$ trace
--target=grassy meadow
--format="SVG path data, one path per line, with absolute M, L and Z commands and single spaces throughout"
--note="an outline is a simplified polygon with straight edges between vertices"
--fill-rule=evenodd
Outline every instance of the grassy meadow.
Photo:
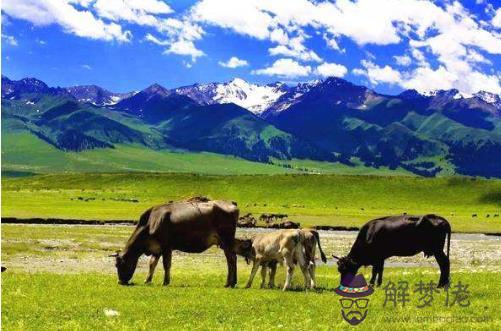
M 258 273 L 251 289 L 243 288 L 251 268 L 239 259 L 239 283 L 236 289 L 223 289 L 227 264 L 222 253 L 216 246 L 201 254 L 174 253 L 171 284 L 167 287 L 160 286 L 163 272 L 160 262 L 152 285 L 143 285 L 147 267 L 146 257 L 141 259 L 132 286 L 118 286 L 113 262 L 108 255 L 123 246 L 132 231 L 132 226 L 71 226 L 2 224 L 2 265 L 8 268 L 2 275 L 2 327 L 6 330 L 100 329 L 119 330 L 185 329 L 252 330 L 340 330 L 351 328 L 341 317 L 339 298 L 333 291 L 340 281 L 332 258 L 327 265 L 319 264 L 317 271 L 317 291 L 302 291 L 302 274 L 296 269 L 293 283 L 295 290 L 284 293 L 279 289 L 259 289 L 260 277 Z M 303 226 L 316 225 L 359 226 L 370 219 L 384 215 L 406 213 L 437 213 L 449 219 L 455 232 L 501 232 L 501 197 L 501 181 L 465 178 L 423 178 L 408 176 L 374 176 L 294 174 L 218 175 L 174 173 L 64 173 L 29 175 L 30 169 L 15 169 L 9 175 L 25 175 L 17 177 L 2 176 L 2 217 L 35 217 L 94 220 L 137 219 L 144 210 L 153 205 L 198 195 L 237 201 L 242 213 L 285 213 Z M 439 329 L 495 330 L 501 328 L 501 309 L 499 276 L 501 272 L 501 240 L 496 236 L 457 233 L 452 236 L 451 247 L 452 281 L 469 285 L 470 307 L 444 307 L 445 291 L 435 292 L 433 307 L 417 308 L 419 295 L 410 292 L 410 300 L 405 307 L 383 307 L 385 292 L 380 287 L 370 298 L 368 318 L 356 328 L 363 330 L 400 329 L 412 330 Z M 413 288 L 417 282 L 438 281 L 439 274 L 435 261 L 419 255 L 409 258 L 393 258 L 386 264 L 384 283 L 406 281 Z M 356 232 L 322 232 L 321 241 L 327 255 L 346 255 L 355 238 Z M 237 237 L 249 237 L 262 230 L 238 229 Z M 276 277 L 279 286 L 284 283 L 284 269 L 280 266 Z M 361 270 L 368 280 L 370 267 Z M 294 172 L 290 168 L 273 166 L 287 172 Z
M 152 285 L 142 284 L 147 268 L 145 259 L 141 259 L 134 280 L 134 286 L 118 286 L 112 258 L 106 257 L 110 252 L 122 246 L 132 231 L 132 226 L 64 226 L 10 225 L 2 226 L 2 264 L 8 268 L 2 275 L 2 327 L 6 330 L 47 330 L 62 329 L 81 330 L 96 329 L 119 330 L 185 329 L 204 330 L 210 329 L 241 330 L 341 330 L 351 328 L 341 317 L 339 298 L 333 291 L 339 284 L 339 277 L 331 259 L 327 266 L 318 261 L 317 276 L 318 291 L 302 291 L 302 275 L 297 269 L 293 281 L 294 290 L 284 293 L 279 289 L 259 289 L 260 277 L 258 273 L 251 289 L 243 289 L 251 268 L 239 259 L 239 281 L 236 289 L 223 289 L 226 267 L 222 251 L 214 247 L 201 254 L 174 253 L 171 286 L 161 287 L 163 272 L 160 262 Z M 452 281 L 468 285 L 470 307 L 445 307 L 445 291 L 435 292 L 432 307 L 418 308 L 419 293 L 411 293 L 405 307 L 384 307 L 385 293 L 383 288 L 376 289 L 370 300 L 367 319 L 356 328 L 362 330 L 401 329 L 410 330 L 437 329 L 494 330 L 501 328 L 501 309 L 499 276 L 501 271 L 501 240 L 493 236 L 457 234 L 451 242 Z M 437 282 L 439 274 L 434 261 L 420 255 L 409 258 L 391 258 L 386 266 L 383 287 L 389 282 L 407 281 L 413 290 L 417 282 Z M 346 253 L 355 237 L 354 232 L 321 232 L 322 245 L 327 254 Z M 284 283 L 284 269 L 280 266 L 277 273 L 278 286 Z M 239 230 L 237 236 L 251 236 L 255 230 Z M 370 268 L 361 269 L 367 280 L 370 276 Z
M 391 175 L 413 175 L 402 169 L 389 170 L 385 167 L 375 168 L 367 167 L 358 161 L 353 159 L 354 165 L 350 166 L 339 163 L 299 160 L 291 160 L 287 161 L 275 160 L 271 163 L 252 162 L 241 158 L 206 152 L 192 152 L 184 150 L 158 150 L 148 149 L 143 146 L 117 144 L 115 148 L 89 150 L 80 152 L 73 152 L 63 151 L 37 138 L 31 134 L 23 132 L 7 133 L 2 133 L 2 141 L 7 142 L 2 145 L 2 171 L 17 172 L 47 173 L 82 172 L 170 172 L 193 173 L 217 175 L 262 174 L 312 173 L 358 174 Z
M 137 220 L 140 214 L 152 205 L 197 195 L 204 195 L 217 199 L 228 199 L 237 201 L 242 214 L 252 213 L 258 216 L 262 213 L 284 213 L 303 226 L 319 225 L 358 226 L 373 218 L 406 212 L 410 214 L 436 213 L 445 217 L 450 221 L 454 232 L 501 232 L 501 180 L 491 180 L 453 177 L 447 178 L 426 178 L 399 176 L 293 175 L 254 175 L 224 176 L 185 174 L 146 173 L 84 173 L 80 174 L 52 174 L 2 179 L 2 216 L 9 217 L 29 218 L 34 217 L 76 219 L 122 219 Z

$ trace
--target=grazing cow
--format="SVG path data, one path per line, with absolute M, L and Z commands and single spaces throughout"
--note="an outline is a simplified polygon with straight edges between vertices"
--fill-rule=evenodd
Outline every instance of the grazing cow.
M 237 259 L 234 250 L 234 242 L 239 210 L 234 202 L 219 200 L 209 200 L 205 198 L 194 198 L 186 201 L 169 203 L 151 208 L 142 215 L 138 224 L 122 252 L 116 254 L 116 267 L 120 284 L 127 284 L 132 277 L 137 265 L 138 259 L 142 254 L 151 255 L 149 272 L 146 282 L 151 282 L 154 270 L 159 259 L 162 255 L 165 272 L 163 285 L 170 284 L 170 274 L 172 251 L 177 250 L 190 253 L 200 253 L 215 245 L 221 246 L 226 256 L 228 271 L 226 287 L 235 287 L 237 280 Z
M 286 281 L 283 288 L 284 291 L 290 288 L 292 278 L 295 265 L 294 260 L 298 263 L 303 273 L 305 281 L 305 288 L 311 287 L 311 281 L 309 272 L 308 263 L 305 258 L 304 247 L 305 236 L 303 230 L 291 229 L 290 229 L 255 235 L 254 239 L 240 240 L 236 239 L 235 250 L 236 253 L 245 257 L 247 261 L 252 260 L 253 265 L 250 277 L 245 288 L 251 287 L 255 275 L 259 267 L 270 262 L 279 261 L 283 261 L 287 269 Z M 265 267 L 262 276 L 266 273 Z
M 300 230 L 304 233 L 304 240 L 303 244 L 304 246 L 305 260 L 308 265 L 308 270 L 310 275 L 311 283 L 311 288 L 316 288 L 316 283 L 315 273 L 316 265 L 315 257 L 316 251 L 316 246 L 318 245 L 322 261 L 326 264 L 327 259 L 321 247 L 319 234 L 316 230 L 310 229 L 304 229 Z M 261 264 L 261 275 L 262 277 L 261 288 L 264 288 L 266 279 L 267 272 L 268 266 L 270 269 L 268 286 L 273 289 L 274 287 L 277 264 L 282 261 L 269 261 Z M 294 261 L 295 263 L 298 261 Z
M 446 287 L 449 283 L 450 265 L 449 256 L 451 229 L 449 222 L 440 216 L 430 214 L 422 216 L 389 216 L 370 221 L 361 228 L 354 244 L 346 257 L 339 258 L 334 256 L 338 261 L 338 268 L 342 278 L 349 273 L 355 275 L 361 266 L 372 265 L 372 276 L 369 284 L 373 286 L 378 275 L 377 286 L 381 286 L 385 259 L 394 256 L 412 256 L 423 251 L 426 257 L 434 255 L 442 273 L 437 287 Z M 446 236 L 447 238 L 447 255 L 443 252 Z

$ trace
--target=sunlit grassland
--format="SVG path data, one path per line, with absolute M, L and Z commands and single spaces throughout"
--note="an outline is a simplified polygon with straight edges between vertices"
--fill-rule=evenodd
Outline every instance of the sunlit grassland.
M 147 268 L 145 259 L 141 260 L 133 280 L 135 286 L 118 286 L 112 259 L 106 255 L 123 245 L 134 227 L 128 226 L 54 226 L 2 225 L 2 264 L 8 268 L 2 275 L 2 327 L 6 330 L 87 330 L 91 329 L 134 330 L 196 329 L 263 330 L 275 329 L 296 330 L 315 330 L 346 329 L 350 327 L 341 317 L 339 298 L 333 291 L 339 284 L 339 275 L 331 258 L 327 266 L 318 261 L 317 276 L 318 290 L 304 292 L 301 272 L 296 268 L 293 284 L 294 290 L 284 293 L 279 289 L 259 289 L 260 278 L 258 274 L 251 289 L 243 289 L 251 268 L 239 258 L 238 271 L 239 281 L 236 289 L 224 289 L 226 265 L 222 251 L 215 246 L 202 254 L 174 253 L 171 286 L 161 287 L 163 272 L 160 262 L 152 286 L 142 284 Z M 404 307 L 384 306 L 385 288 L 378 288 L 370 298 L 368 317 L 357 329 L 381 330 L 470 329 L 498 330 L 501 326 L 501 311 L 499 274 L 499 240 L 480 235 L 468 241 L 469 235 L 455 235 L 452 244 L 452 277 L 453 285 L 459 282 L 468 286 L 470 307 L 445 307 L 446 292 L 435 292 L 432 307 L 418 308 L 420 294 L 413 292 L 418 282 L 437 282 L 439 273 L 433 259 L 427 260 L 421 255 L 405 259 L 402 266 L 388 265 L 385 270 L 383 286 L 401 281 L 409 283 L 409 300 Z M 345 254 L 354 240 L 355 233 L 341 232 L 321 232 L 322 245 L 327 254 L 336 253 Z M 277 277 L 278 286 L 284 283 L 284 268 L 279 266 Z M 237 236 L 249 236 L 256 232 L 238 229 Z M 365 268 L 360 271 L 369 279 L 371 268 Z M 118 316 L 107 316 L 105 311 L 116 311 Z M 416 262 L 432 264 L 417 267 L 412 265 Z
M 238 202 L 241 214 L 252 213 L 258 216 L 262 213 L 284 213 L 303 226 L 316 225 L 359 226 L 372 218 L 388 215 L 406 213 L 413 214 L 435 213 L 445 217 L 452 223 L 453 231 L 466 232 L 501 232 L 501 181 L 465 178 L 438 178 L 359 176 L 321 175 L 262 175 L 216 176 L 184 174 L 132 173 L 123 174 L 111 173 L 63 174 L 43 175 L 19 178 L 2 178 L 2 216 L 26 218 L 33 217 L 48 217 L 78 219 L 126 219 L 137 220 L 140 214 L 152 205 L 202 194 L 217 199 L 228 199 Z
M 181 329 L 199 329 L 266 330 L 270 329 L 309 330 L 347 329 L 349 325 L 341 318 L 339 298 L 332 290 L 340 283 L 333 268 L 319 267 L 318 278 L 321 289 L 317 291 L 293 291 L 285 293 L 277 289 L 243 289 L 241 285 L 236 289 L 223 289 L 224 271 L 193 266 L 185 269 L 177 268 L 171 286 L 162 288 L 159 283 L 160 273 L 156 277 L 154 286 L 137 285 L 125 287 L 117 285 L 115 276 L 91 273 L 77 274 L 29 273 L 15 272 L 2 274 L 2 326 L 4 330 L 103 329 L 150 330 Z M 427 329 L 476 329 L 495 330 L 500 328 L 499 274 L 487 273 L 457 273 L 454 278 L 470 286 L 470 307 L 444 307 L 445 295 L 443 291 L 434 295 L 434 301 L 431 307 L 417 308 L 419 295 L 410 292 L 411 301 L 404 307 L 383 307 L 384 290 L 380 288 L 370 298 L 368 318 L 356 328 L 377 330 L 390 329 L 422 330 Z M 386 272 L 386 280 L 410 282 L 411 287 L 421 280 L 427 282 L 434 280 L 437 276 L 434 271 L 427 269 L 417 269 L 409 272 L 390 270 Z M 116 310 L 120 315 L 107 317 L 104 310 Z M 240 271 L 240 278 L 246 278 L 246 273 Z M 296 284 L 301 285 L 300 279 L 296 279 Z M 421 318 L 429 318 L 425 323 Z

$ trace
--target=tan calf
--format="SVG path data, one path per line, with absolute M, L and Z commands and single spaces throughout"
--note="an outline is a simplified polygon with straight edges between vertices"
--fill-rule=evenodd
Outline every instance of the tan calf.
M 316 280 L 315 275 L 316 263 L 315 259 L 316 251 L 316 246 L 318 245 L 322 261 L 326 263 L 327 259 L 321 247 L 319 235 L 317 231 L 312 229 L 301 229 L 304 235 L 304 239 L 303 243 L 305 260 L 308 265 L 308 271 L 310 275 L 311 283 L 311 288 L 316 288 Z M 274 288 L 276 270 L 278 261 L 271 261 L 262 263 L 261 268 L 262 266 L 261 274 L 262 278 L 261 287 L 263 288 L 265 287 L 266 277 L 268 273 L 266 269 L 270 268 L 269 278 L 269 282 L 268 284 L 270 288 Z
M 295 264 L 295 260 L 299 265 L 304 275 L 305 285 L 306 289 L 311 286 L 311 282 L 308 264 L 305 258 L 304 247 L 305 236 L 303 230 L 291 229 L 286 230 L 281 230 L 269 233 L 259 234 L 252 239 L 250 244 L 248 241 L 236 240 L 235 251 L 239 254 L 253 261 L 253 265 L 250 277 L 247 283 L 246 288 L 251 286 L 256 273 L 261 265 L 266 266 L 267 262 L 278 261 L 283 261 L 286 268 L 286 280 L 283 289 L 284 291 L 290 288 Z M 263 276 L 266 272 L 266 268 L 264 268 Z

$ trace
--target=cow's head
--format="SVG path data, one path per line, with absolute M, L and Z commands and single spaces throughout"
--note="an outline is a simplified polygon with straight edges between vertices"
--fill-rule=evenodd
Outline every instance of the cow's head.
M 235 238 L 234 243 L 234 250 L 236 254 L 241 256 L 245 258 L 245 261 L 249 264 L 251 260 L 255 259 L 254 258 L 254 254 L 252 244 L 252 240 L 250 239 L 241 239 Z
M 134 273 L 137 265 L 137 259 L 128 259 L 118 253 L 111 255 L 111 256 L 115 257 L 115 265 L 117 269 L 117 272 L 119 280 L 119 284 L 123 285 L 127 285 Z
M 360 267 L 360 265 L 350 257 L 348 256 L 343 257 L 339 258 L 339 257 L 333 255 L 334 258 L 337 259 L 338 270 L 340 273 L 342 278 L 347 274 L 351 274 L 355 275 Z

